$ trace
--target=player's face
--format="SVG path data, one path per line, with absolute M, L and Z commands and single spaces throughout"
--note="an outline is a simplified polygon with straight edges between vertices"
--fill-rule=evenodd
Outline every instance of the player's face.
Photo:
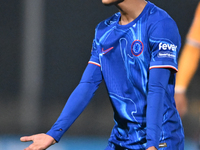
M 102 3 L 106 5 L 110 5 L 119 3 L 125 0 L 102 0 Z

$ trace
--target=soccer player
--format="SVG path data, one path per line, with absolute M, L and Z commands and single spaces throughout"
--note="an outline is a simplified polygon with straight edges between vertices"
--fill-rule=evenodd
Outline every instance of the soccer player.
M 88 104 L 102 80 L 104 79 L 109 95 L 113 107 L 115 124 L 113 128 L 105 150 L 154 150 L 159 149 L 159 144 L 162 150 L 184 150 L 184 135 L 181 120 L 175 105 L 174 97 L 175 75 L 177 71 L 177 59 L 180 46 L 180 35 L 176 24 L 172 18 L 163 10 L 159 8 L 152 3 L 144 0 L 101 0 L 104 4 L 109 5 L 114 4 L 119 8 L 119 12 L 107 19 L 99 23 L 96 28 L 91 55 L 90 59 L 79 84 L 70 96 L 60 116 L 51 129 L 46 133 L 22 137 L 20 141 L 34 141 L 26 150 L 37 150 L 45 149 L 51 145 L 59 141 L 62 136 L 72 124 Z
M 179 112 L 181 117 L 182 117 L 186 114 L 187 110 L 187 101 L 186 92 L 189 84 L 194 75 L 197 70 L 199 64 L 200 50 L 200 3 L 199 1 L 195 14 L 194 19 L 186 38 L 186 42 L 183 48 L 179 62 L 179 72 L 177 73 L 177 77 L 175 89 L 175 98 L 177 109 Z

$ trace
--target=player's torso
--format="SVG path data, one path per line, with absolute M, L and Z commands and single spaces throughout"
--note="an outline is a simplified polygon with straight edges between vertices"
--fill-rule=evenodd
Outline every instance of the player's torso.
M 113 135 L 121 136 L 122 139 L 131 137 L 127 135 L 131 135 L 132 141 L 138 140 L 137 136 L 139 135 L 141 140 L 143 139 L 145 143 L 145 138 L 146 116 L 144 115 L 146 111 L 146 105 L 147 87 L 148 79 L 149 65 L 151 58 L 149 43 L 148 38 L 148 32 L 147 23 L 144 17 L 140 17 L 142 18 L 136 20 L 129 24 L 125 26 L 121 26 L 117 23 L 115 23 L 108 28 L 102 35 L 99 39 L 99 58 L 101 66 L 102 73 L 111 99 L 112 104 L 114 108 L 114 118 L 116 122 L 116 126 L 113 131 Z M 132 128 L 139 129 L 141 130 L 132 130 Z M 119 127 L 122 125 L 124 127 Z M 123 130 L 126 128 L 127 130 Z
M 150 54 L 149 50 L 150 50 L 148 42 L 147 31 L 145 30 L 146 26 L 139 21 L 136 23 L 132 23 L 128 29 L 119 28 L 123 26 L 114 26 L 107 32 L 103 35 L 99 42 L 101 47 L 100 52 L 101 50 L 99 57 L 101 65 L 102 72 L 108 88 L 112 92 L 118 92 L 123 91 L 121 85 L 126 84 L 128 85 L 129 83 L 133 86 L 138 88 L 143 91 L 145 91 L 145 86 L 147 82 L 147 76 L 150 59 Z M 116 87 L 116 83 L 120 85 L 120 87 Z
M 138 118 L 137 120 L 141 123 L 143 122 L 143 115 L 146 104 L 147 84 L 148 80 L 149 64 L 151 57 L 150 53 L 150 49 L 148 39 L 148 35 L 147 22 L 145 21 L 145 17 L 142 17 L 124 26 L 119 25 L 118 23 L 114 23 L 108 27 L 99 39 L 99 58 L 101 65 L 102 73 L 110 96 L 114 106 L 119 110 L 122 109 L 117 107 L 128 107 L 132 108 L 130 113 L 127 112 L 128 116 L 124 116 L 123 112 L 118 114 L 120 118 L 124 118 L 130 121 L 135 121 L 134 117 Z M 135 115 L 133 118 L 133 113 L 135 111 Z
M 107 25 L 99 25 L 97 32 L 96 39 L 99 60 L 103 76 L 107 87 L 114 111 L 114 117 L 116 125 L 113 129 L 110 140 L 114 143 L 119 144 L 120 140 L 121 141 L 120 145 L 126 147 L 138 149 L 145 149 L 146 135 L 146 104 L 148 79 L 149 69 L 150 63 L 152 59 L 152 53 L 151 51 L 152 41 L 150 42 L 149 32 L 151 25 L 149 21 L 150 9 L 151 6 L 145 11 L 136 19 L 132 22 L 127 25 L 123 26 L 118 24 L 118 20 L 120 16 L 116 16 L 114 20 L 106 20 L 103 24 L 109 24 Z M 159 39 L 154 43 L 160 43 Z

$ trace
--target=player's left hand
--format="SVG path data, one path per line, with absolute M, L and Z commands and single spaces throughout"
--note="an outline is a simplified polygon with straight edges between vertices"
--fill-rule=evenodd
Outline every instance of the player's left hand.
M 175 96 L 174 96 L 176 104 L 176 107 L 178 111 L 181 118 L 183 118 L 187 112 L 188 110 L 188 100 L 185 93 L 175 93 Z
M 146 150 L 157 150 L 153 145 L 152 147 L 150 147 Z
M 44 150 L 48 148 L 50 146 L 56 143 L 56 142 L 53 137 L 50 136 L 46 134 L 42 133 L 40 134 L 38 134 L 30 136 L 25 136 L 20 138 L 21 141 L 24 142 L 33 141 L 33 143 L 23 150 Z

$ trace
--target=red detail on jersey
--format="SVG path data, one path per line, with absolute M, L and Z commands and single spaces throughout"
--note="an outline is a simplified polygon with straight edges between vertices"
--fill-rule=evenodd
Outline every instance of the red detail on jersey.
M 102 50 L 103 55 L 107 53 L 113 49 L 115 47 L 111 47 L 105 50 L 104 49 L 103 47 Z
M 149 68 L 149 70 L 155 68 L 170 68 L 176 71 L 177 72 L 178 72 L 177 68 L 176 68 L 173 66 L 153 66 Z
M 91 61 L 89 61 L 88 64 L 93 64 L 97 66 L 101 67 L 101 65 L 95 62 Z

